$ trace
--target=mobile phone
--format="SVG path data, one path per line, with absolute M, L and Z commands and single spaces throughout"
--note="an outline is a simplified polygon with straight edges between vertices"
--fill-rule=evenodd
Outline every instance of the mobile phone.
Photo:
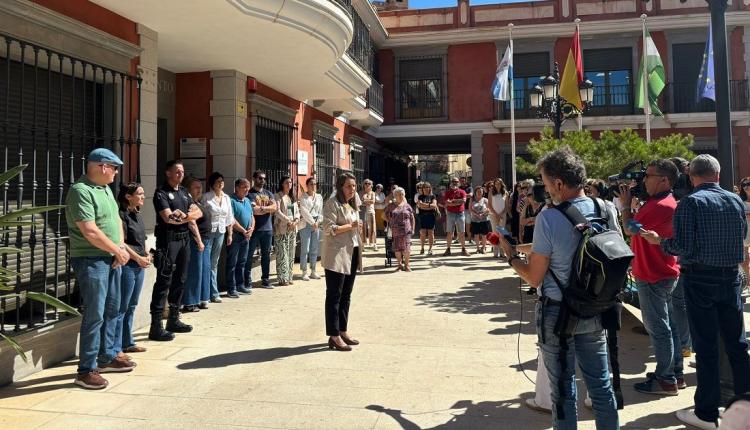
M 635 220 L 632 219 L 628 221 L 627 229 L 633 234 L 639 234 L 643 226 L 641 223 Z
M 501 234 L 508 243 L 513 246 L 517 245 L 517 243 L 515 239 L 513 239 L 509 231 L 503 226 L 496 226 L 496 231 Z

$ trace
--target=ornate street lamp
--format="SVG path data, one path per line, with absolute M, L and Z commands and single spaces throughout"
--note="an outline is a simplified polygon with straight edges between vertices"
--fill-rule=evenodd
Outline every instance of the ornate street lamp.
M 553 74 L 542 79 L 539 84 L 530 90 L 529 97 L 530 106 L 535 109 L 538 117 L 542 118 L 546 118 L 553 122 L 555 129 L 555 135 L 557 139 L 561 139 L 561 127 L 563 122 L 567 119 L 576 117 L 581 113 L 576 106 L 559 95 L 559 84 L 560 80 L 558 63 L 556 61 Z M 590 106 L 593 99 L 593 85 L 590 80 L 586 79 L 579 85 L 579 93 L 583 106 L 583 112 L 587 111 Z

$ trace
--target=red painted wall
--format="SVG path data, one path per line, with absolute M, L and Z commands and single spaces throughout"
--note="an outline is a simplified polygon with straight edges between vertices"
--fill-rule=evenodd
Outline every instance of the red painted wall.
M 478 43 L 474 44 L 451 45 L 448 49 L 448 103 L 449 107 L 448 116 L 450 122 L 488 121 L 492 119 L 493 113 L 492 97 L 490 93 L 495 71 L 497 67 L 496 48 L 494 43 Z
M 209 139 L 207 154 L 210 154 L 210 141 L 213 136 L 213 123 L 210 113 L 210 101 L 212 97 L 213 83 L 209 72 L 195 72 L 193 73 L 182 73 L 176 74 L 176 88 L 175 99 L 177 108 L 175 114 L 175 154 L 170 154 L 175 157 L 179 157 L 179 139 L 186 137 L 204 137 Z M 207 155 L 207 172 L 212 171 L 212 157 Z
M 380 83 L 383 85 L 383 96 L 384 124 L 391 124 L 395 122 L 395 106 L 396 102 L 395 97 L 395 58 L 392 50 L 381 50 L 378 54 Z
M 741 80 L 746 78 L 746 64 L 744 56 L 744 44 L 743 40 L 744 34 L 744 27 L 735 27 L 733 31 L 729 35 L 729 42 L 731 59 L 730 62 L 731 69 L 730 74 L 732 80 Z
M 139 37 L 137 33 L 136 23 L 94 3 L 87 0 L 32 0 L 33 2 L 91 26 L 99 29 L 134 44 L 139 44 Z

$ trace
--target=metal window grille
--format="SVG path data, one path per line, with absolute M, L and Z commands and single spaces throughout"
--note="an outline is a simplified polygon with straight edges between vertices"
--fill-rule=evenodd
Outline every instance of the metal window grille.
M 279 122 L 257 115 L 255 126 L 256 149 L 255 162 L 256 169 L 265 171 L 267 179 L 267 187 L 275 191 L 282 177 L 289 175 L 293 180 L 292 190 L 296 190 L 297 184 L 297 141 L 296 137 L 297 131 L 296 126 Z
M 29 164 L 22 174 L 7 183 L 2 190 L 3 211 L 7 212 L 33 206 L 63 204 L 69 187 L 85 172 L 85 157 L 94 147 L 108 147 L 119 153 L 126 163 L 118 180 L 140 179 L 140 131 L 137 123 L 140 117 L 140 78 L 44 48 L 0 33 L 0 134 L 2 167 L 4 171 L 21 164 Z M 26 291 L 46 292 L 74 306 L 80 306 L 69 263 L 68 232 L 63 209 L 25 218 L 36 223 L 32 226 L 6 228 L 2 233 L 2 246 L 13 246 L 23 249 L 21 254 L 2 256 L 2 267 L 19 273 L 10 283 L 15 291 L 0 296 L 0 331 L 16 333 L 57 320 L 61 317 L 56 309 L 26 299 Z
M 338 170 L 338 165 L 337 160 L 339 153 L 338 147 L 340 143 L 332 138 L 318 134 L 314 141 L 315 149 L 315 174 L 318 185 L 318 189 L 324 199 L 329 197 L 335 188 L 336 177 Z
M 385 160 L 383 155 L 378 153 L 370 152 L 368 157 L 369 164 L 368 175 L 372 181 L 376 184 L 380 183 L 385 187 L 387 187 L 385 172 Z
M 367 151 L 363 148 L 359 146 L 351 146 L 351 172 L 355 175 L 357 184 L 360 188 L 367 177 L 368 160 L 367 155 Z
M 444 56 L 431 57 L 403 58 L 398 61 L 397 75 L 396 80 L 398 84 L 398 118 L 406 120 L 417 119 L 446 118 L 447 114 L 447 96 L 446 85 L 447 79 L 444 64 Z
M 351 12 L 354 29 L 353 39 L 347 50 L 347 52 L 351 58 L 369 74 L 372 74 L 372 49 L 373 43 L 369 33 L 369 29 L 364 22 L 352 7 Z

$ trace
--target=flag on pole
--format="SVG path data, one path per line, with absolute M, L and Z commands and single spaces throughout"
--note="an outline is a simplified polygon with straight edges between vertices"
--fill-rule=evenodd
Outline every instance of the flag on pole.
M 644 32 L 645 36 L 643 46 L 643 55 L 638 77 L 637 84 L 638 89 L 635 94 L 636 107 L 644 109 L 644 93 L 643 89 L 645 84 L 648 94 L 648 100 L 651 112 L 662 117 L 662 112 L 659 110 L 657 100 L 659 96 L 666 84 L 666 80 L 665 71 L 658 51 L 647 29 Z M 645 70 L 646 77 L 644 80 L 644 71 Z
M 697 95 L 696 95 L 698 103 L 704 98 L 710 99 L 715 101 L 715 88 L 714 65 L 713 53 L 712 30 L 711 24 L 709 24 L 708 35 L 702 64 L 698 78 Z
M 513 79 L 513 54 L 511 45 L 509 44 L 501 61 L 497 68 L 495 79 L 493 83 L 492 91 L 494 99 L 504 101 L 511 100 L 512 97 L 510 88 L 509 81 Z
M 579 85 L 583 82 L 584 78 L 583 66 L 578 28 L 577 27 L 572 40 L 571 47 L 568 54 L 560 85 L 558 94 L 571 104 L 576 106 L 580 112 L 583 110 L 583 103 L 580 97 L 579 89 Z

